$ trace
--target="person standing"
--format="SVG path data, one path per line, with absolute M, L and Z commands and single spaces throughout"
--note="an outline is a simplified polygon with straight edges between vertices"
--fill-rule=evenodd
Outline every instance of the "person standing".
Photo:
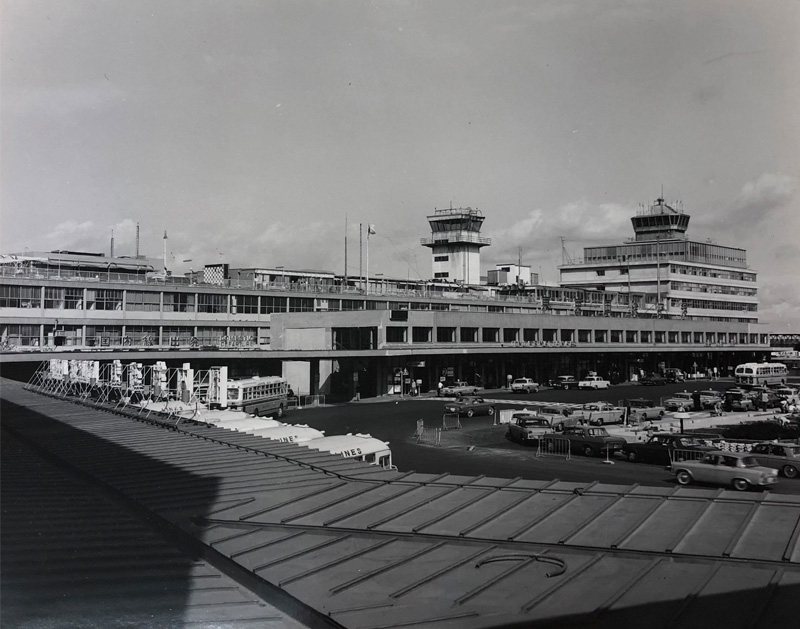
M 698 391 L 696 390 L 692 393 L 693 409 L 694 411 L 698 411 L 702 410 L 701 403 L 701 397 Z
M 439 380 L 437 387 L 437 396 L 440 397 L 442 396 L 443 387 L 443 383 L 440 381 Z
M 762 408 L 765 412 L 766 411 L 768 410 L 769 400 L 769 396 L 768 394 L 765 390 L 761 395 Z

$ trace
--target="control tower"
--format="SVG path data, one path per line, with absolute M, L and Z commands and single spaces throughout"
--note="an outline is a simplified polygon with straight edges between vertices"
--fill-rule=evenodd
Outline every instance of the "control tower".
M 480 210 L 469 208 L 436 209 L 434 215 L 427 216 L 431 229 L 431 237 L 421 239 L 421 245 L 431 248 L 433 279 L 476 285 L 480 283 L 480 248 L 491 244 L 491 239 L 480 237 L 480 231 L 484 218 Z
M 666 204 L 663 198 L 658 198 L 655 203 L 645 209 L 643 208 L 631 219 L 637 242 L 643 242 L 657 240 L 685 239 L 685 233 L 688 227 L 690 216 Z

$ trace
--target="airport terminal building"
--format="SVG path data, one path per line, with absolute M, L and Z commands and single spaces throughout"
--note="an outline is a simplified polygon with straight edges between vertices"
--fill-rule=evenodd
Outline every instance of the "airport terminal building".
M 33 364 L 66 351 L 88 357 L 131 359 L 180 363 L 189 357 L 198 366 L 225 363 L 233 375 L 284 375 L 300 394 L 325 394 L 337 400 L 405 392 L 413 379 L 423 391 L 433 389 L 442 378 L 488 387 L 504 386 L 508 375 L 530 377 L 541 382 L 562 374 L 580 375 L 592 371 L 617 380 L 674 366 L 690 373 L 714 369 L 726 375 L 736 364 L 769 357 L 769 336 L 759 323 L 756 273 L 747 268 L 745 250 L 688 240 L 685 235 L 689 217 L 660 200 L 633 218 L 635 240 L 618 245 L 586 248 L 583 260 L 562 265 L 560 286 L 542 286 L 526 266 L 502 265 L 487 274 L 493 283 L 475 282 L 481 250 L 491 242 L 479 235 L 484 215 L 473 208 L 438 210 L 428 218 L 432 235 L 420 242 L 431 250 L 433 275 L 430 281 L 353 276 L 314 270 L 290 270 L 279 266 L 239 268 L 217 263 L 181 277 L 169 276 L 157 259 L 61 251 L 4 255 L 0 267 L 0 320 L 4 369 Z

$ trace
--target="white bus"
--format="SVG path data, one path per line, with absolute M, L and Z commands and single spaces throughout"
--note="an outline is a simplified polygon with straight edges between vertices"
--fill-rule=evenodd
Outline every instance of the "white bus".
M 745 363 L 737 366 L 735 370 L 735 380 L 736 384 L 755 386 L 760 385 L 785 384 L 788 374 L 788 370 L 786 365 L 781 363 Z
M 227 381 L 227 404 L 229 409 L 243 411 L 257 416 L 264 415 L 273 415 L 279 418 L 283 416 L 287 406 L 289 386 L 286 380 L 277 376 L 267 376 Z
M 284 424 L 280 426 L 271 428 L 259 428 L 246 431 L 252 435 L 279 442 L 300 443 L 324 437 L 324 432 L 305 425 L 298 425 Z
M 345 458 L 352 458 L 389 470 L 397 469 L 392 463 L 392 457 L 388 442 L 384 442 L 369 435 L 370 434 L 352 434 L 332 436 L 313 439 L 301 444 L 309 448 L 340 455 Z

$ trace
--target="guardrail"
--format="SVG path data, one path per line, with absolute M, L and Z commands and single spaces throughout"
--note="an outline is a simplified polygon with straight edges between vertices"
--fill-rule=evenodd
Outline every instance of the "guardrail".
M 417 443 L 429 443 L 435 446 L 440 446 L 441 442 L 441 435 L 442 429 L 435 427 L 428 427 L 424 426 L 424 421 L 420 419 L 417 421 L 417 425 L 415 433 Z
M 442 415 L 442 430 L 446 431 L 456 429 L 461 429 L 460 418 L 459 414 L 455 413 L 446 413 Z
M 571 451 L 569 439 L 554 435 L 543 435 L 539 437 L 536 457 L 539 457 L 551 455 L 556 456 L 563 456 L 567 460 L 571 460 Z

